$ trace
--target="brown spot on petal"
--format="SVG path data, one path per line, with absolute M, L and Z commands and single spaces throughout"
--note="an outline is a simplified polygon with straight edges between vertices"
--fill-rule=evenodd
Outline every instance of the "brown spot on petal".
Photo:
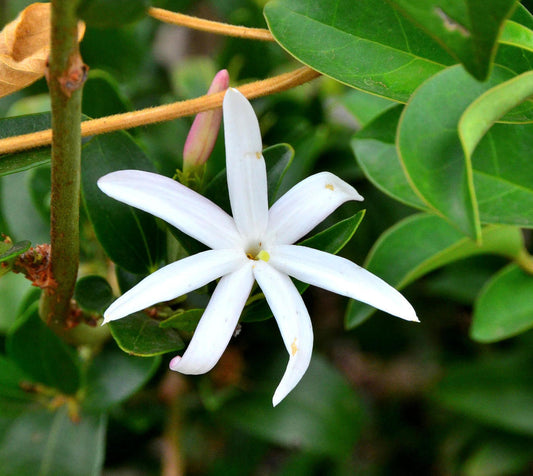
M 256 152 L 256 154 L 255 154 L 257 159 L 261 159 L 261 156 L 262 158 L 261 152 Z

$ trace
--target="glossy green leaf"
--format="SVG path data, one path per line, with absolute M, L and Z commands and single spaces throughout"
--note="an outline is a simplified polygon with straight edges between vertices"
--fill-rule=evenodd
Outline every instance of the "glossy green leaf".
M 22 152 L 4 155 L 0 156 L 0 176 L 11 174 L 38 166 L 50 162 L 50 147 L 44 147 L 46 148 L 34 149 Z M 50 128 L 51 120 L 50 113 L 40 113 L 16 117 L 0 119 L 0 138 L 5 138 L 38 131 Z
M 37 303 L 28 309 L 25 314 L 21 316 L 9 333 L 6 344 L 8 357 L 24 372 L 35 381 L 56 389 L 67 394 L 73 394 L 77 391 L 80 381 L 80 374 L 79 363 L 73 350 L 69 347 L 51 330 L 45 324 L 39 317 Z
M 495 68 L 489 80 L 484 83 L 479 83 L 470 76 L 458 65 L 441 72 L 422 85 L 412 97 L 402 114 L 399 125 L 397 142 L 400 158 L 410 182 L 417 194 L 434 210 L 445 217 L 467 235 L 474 238 L 479 238 L 480 230 L 480 221 L 474 186 L 473 172 L 470 157 L 464 155 L 457 130 L 457 126 L 461 116 L 470 103 L 491 87 L 506 79 L 507 73 L 499 68 Z
M 16 257 L 25 252 L 30 248 L 31 244 L 29 241 L 25 240 L 14 243 L 9 244 L 4 242 L 0 242 L 0 262 L 6 261 Z
M 364 217 L 365 211 L 363 210 L 358 212 L 354 215 L 335 224 L 325 230 L 314 235 L 297 244 L 317 249 L 333 254 L 337 254 L 352 238 Z M 261 293 L 252 297 L 253 302 L 245 307 L 242 315 L 241 320 L 247 322 L 253 322 L 268 319 L 272 317 L 272 313 Z M 296 287 L 301 294 L 308 288 L 308 284 L 300 282 L 296 282 Z
M 104 457 L 106 424 L 107 418 L 102 414 L 82 414 L 79 422 L 74 422 L 70 419 L 66 405 L 55 411 L 41 409 L 25 412 L 13 420 L 6 430 L 0 436 L 0 466 L 3 476 L 96 476 L 101 474 Z
M 533 52 L 533 31 L 525 26 L 515 21 L 507 20 L 504 25 L 503 30 L 499 39 L 500 43 L 522 48 Z
M 406 204 L 424 210 L 429 209 L 411 187 L 404 172 L 399 160 L 395 143 L 396 135 L 396 130 L 400 116 L 403 110 L 403 106 L 397 106 L 388 110 L 371 122 L 354 136 L 351 144 L 357 161 L 367 177 L 375 186 L 393 198 Z
M 533 421 L 530 417 L 533 411 L 533 400 L 531 396 L 533 392 L 530 364 L 527 360 L 502 355 L 496 358 L 489 360 L 467 364 L 463 363 L 447 369 L 446 376 L 437 386 L 434 397 L 438 403 L 462 415 L 489 425 L 515 433 L 533 436 Z
M 424 214 L 419 214 L 408 217 L 385 232 L 378 240 L 370 252 L 365 264 L 366 269 L 383 279 L 393 287 L 400 289 L 433 270 L 459 259 L 479 254 L 495 254 L 513 257 L 520 255 L 523 245 L 522 235 L 518 228 L 501 226 L 491 226 L 483 229 L 481 245 L 466 237 L 444 220 L 436 216 Z M 357 301 L 350 301 L 345 318 L 346 328 L 352 328 L 364 322 L 376 309 Z
M 82 185 L 83 197 L 87 212 L 98 239 L 111 259 L 129 271 L 139 274 L 145 274 L 154 269 L 163 251 L 163 234 L 153 216 L 123 204 L 105 195 L 97 186 L 97 180 L 111 171 L 126 169 L 134 169 L 155 172 L 154 166 L 129 135 L 122 132 L 95 137 L 82 148 Z
M 395 107 L 397 103 L 381 97 L 366 93 L 360 90 L 350 90 L 342 96 L 341 101 L 342 103 L 354 117 L 360 127 L 364 127 L 387 110 Z
M 484 137 L 477 147 L 473 155 L 474 175 L 474 180 L 481 218 L 484 223 L 494 223 L 514 225 L 533 228 L 533 163 L 530 159 L 531 147 L 533 143 L 533 124 L 495 124 Z
M 271 399 L 276 383 L 272 380 L 271 387 L 253 395 L 249 394 L 232 402 L 221 409 L 220 416 L 226 422 L 258 437 L 279 445 L 291 447 L 296 446 L 303 451 L 339 457 L 349 453 L 359 436 L 365 415 L 364 409 L 353 391 L 338 372 L 322 358 L 315 356 L 312 360 L 309 368 L 297 387 L 276 407 L 272 407 Z M 281 365 L 277 370 L 282 372 Z
M 191 309 L 187 310 L 181 310 L 177 312 L 171 316 L 160 323 L 160 328 L 168 328 L 170 327 L 181 331 L 188 332 L 194 332 L 200 319 L 204 313 L 204 309 Z
M 388 0 L 394 5 L 413 22 L 421 27 L 449 51 L 452 55 L 458 59 L 473 76 L 480 80 L 484 80 L 488 75 L 495 52 L 498 37 L 503 24 L 516 5 L 516 0 L 468 0 L 459 2 L 455 0 Z
M 107 280 L 100 276 L 90 275 L 82 278 L 77 281 L 75 289 L 74 298 L 81 307 L 87 311 L 101 313 L 110 305 L 113 300 L 113 292 Z
M 494 342 L 517 335 L 533 327 L 533 283 L 533 276 L 520 269 L 516 264 L 511 264 L 495 275 L 486 285 L 479 296 L 474 308 L 474 315 L 470 332 L 472 339 L 481 342 Z
M 154 356 L 182 349 L 185 345 L 176 329 L 169 328 L 161 328 L 158 321 L 147 316 L 145 313 L 138 312 L 119 320 L 113 321 L 109 324 L 113 336 L 118 345 L 123 351 L 136 356 L 147 357 Z
M 83 407 L 92 411 L 104 411 L 128 398 L 138 390 L 151 378 L 161 362 L 161 357 L 154 357 L 150 358 L 130 356 L 116 348 L 106 349 L 94 358 L 87 372 L 84 395 Z
M 533 169 L 528 157 L 533 139 L 533 127 L 529 124 L 495 124 L 485 135 L 475 150 L 472 159 L 474 171 L 474 180 L 481 222 L 533 227 Z M 403 170 L 392 138 L 400 111 L 400 106 L 383 114 L 355 135 L 352 144 L 357 160 L 367 177 L 381 190 L 393 198 L 413 207 L 427 210 L 420 199 L 412 190 Z
M 461 117 L 459 123 L 459 133 L 464 152 L 469 160 L 480 141 L 493 124 L 511 109 L 520 104 L 533 95 L 533 71 L 513 78 L 485 92 L 472 103 L 465 111 Z
M 381 96 L 404 102 L 421 83 L 436 73 L 446 65 L 453 64 L 454 59 L 436 43 L 402 17 L 384 0 L 359 0 L 355 9 L 352 0 L 338 0 L 333 8 L 331 4 L 306 0 L 272 0 L 266 6 L 264 12 L 270 30 L 280 45 L 299 60 L 324 74 L 353 87 Z

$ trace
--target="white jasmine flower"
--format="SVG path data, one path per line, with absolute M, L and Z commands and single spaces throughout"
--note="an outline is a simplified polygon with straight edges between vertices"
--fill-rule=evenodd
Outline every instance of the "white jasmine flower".
M 400 293 L 379 278 L 344 258 L 314 249 L 292 244 L 305 235 L 344 202 L 363 199 L 354 188 L 331 173 L 323 172 L 309 177 L 292 188 L 268 210 L 266 170 L 258 122 L 250 103 L 237 90 L 229 89 L 225 96 L 223 107 L 228 186 L 233 218 L 209 200 L 172 179 L 145 171 L 125 170 L 109 173 L 97 182 L 102 191 L 111 197 L 159 217 L 212 249 L 188 257 L 166 266 L 150 275 L 115 301 L 104 314 L 105 322 L 116 320 L 160 302 L 176 298 L 220 278 L 211 299 L 183 356 L 174 358 L 169 365 L 171 369 L 187 374 L 200 374 L 210 371 L 227 347 L 255 280 L 263 292 L 276 320 L 289 356 L 288 366 L 273 397 L 273 404 L 277 405 L 295 386 L 303 376 L 310 362 L 313 340 L 311 321 L 304 302 L 289 276 L 336 293 L 362 301 L 403 319 L 417 321 L 414 309 Z

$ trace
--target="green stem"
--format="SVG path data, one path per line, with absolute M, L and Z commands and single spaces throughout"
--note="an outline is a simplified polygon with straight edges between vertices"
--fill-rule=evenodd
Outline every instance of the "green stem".
M 84 80 L 85 68 L 80 58 L 78 44 L 78 22 L 76 14 L 77 0 L 52 0 L 52 18 L 51 49 L 49 65 L 49 85 L 52 110 L 52 123 L 53 137 L 52 141 L 51 200 L 51 276 L 56 284 L 44 294 L 41 310 L 41 317 L 53 328 L 59 330 L 64 328 L 68 315 L 77 275 L 79 259 L 79 213 L 81 134 L 81 86 Z

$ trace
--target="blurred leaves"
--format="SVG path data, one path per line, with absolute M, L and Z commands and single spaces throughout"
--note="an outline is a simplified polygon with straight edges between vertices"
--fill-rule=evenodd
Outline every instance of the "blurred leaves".
M 299 384 L 284 401 L 276 407 L 271 407 L 272 388 L 266 388 L 233 401 L 223 407 L 219 415 L 224 421 L 258 437 L 279 445 L 296 448 L 302 451 L 338 457 L 350 450 L 358 439 L 365 416 L 365 410 L 357 396 L 338 372 L 322 358 L 314 356 L 309 368 Z

